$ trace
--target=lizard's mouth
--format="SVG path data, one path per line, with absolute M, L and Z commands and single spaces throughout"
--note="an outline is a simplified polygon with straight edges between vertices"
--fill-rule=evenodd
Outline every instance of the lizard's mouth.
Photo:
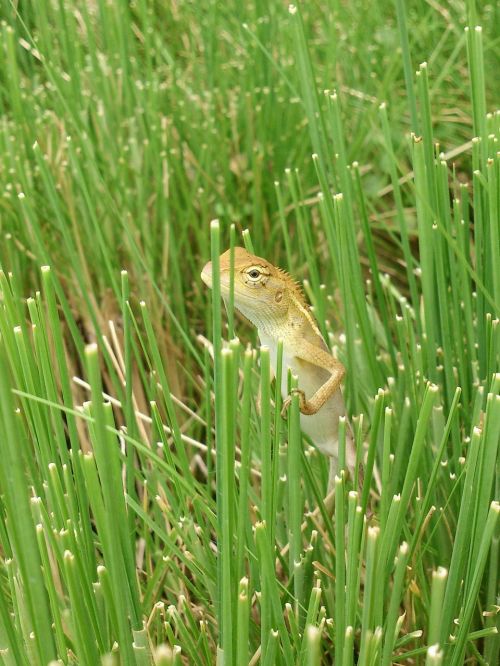
M 211 262 L 208 262 L 204 267 L 201 273 L 201 278 L 204 283 L 210 288 L 212 288 L 212 267 Z

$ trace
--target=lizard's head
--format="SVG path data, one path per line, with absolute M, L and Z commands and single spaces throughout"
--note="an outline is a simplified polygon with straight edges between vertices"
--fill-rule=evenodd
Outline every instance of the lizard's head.
M 266 324 L 286 317 L 293 293 L 300 290 L 290 276 L 264 259 L 251 254 L 241 247 L 234 247 L 234 304 L 237 309 L 258 328 L 266 328 Z M 225 301 L 229 300 L 230 284 L 230 250 L 220 255 L 220 278 L 221 294 Z M 208 262 L 203 269 L 201 276 L 204 283 L 211 288 L 212 284 L 212 263 Z

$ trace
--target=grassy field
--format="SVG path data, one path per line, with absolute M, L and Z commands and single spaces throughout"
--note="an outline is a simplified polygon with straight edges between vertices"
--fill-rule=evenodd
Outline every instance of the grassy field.
M 37 1 L 1 0 L 0 36 L 0 664 L 7 666 L 192 664 L 279 665 L 497 664 L 499 659 L 500 215 L 499 6 L 466 0 L 313 2 L 288 7 L 282 2 Z M 296 397 L 286 420 L 280 416 L 281 398 L 254 330 L 201 284 L 200 268 L 231 245 L 244 245 L 291 272 L 303 285 L 325 339 L 347 368 L 345 396 L 366 474 L 362 492 L 355 492 L 342 472 L 336 479 L 334 517 L 324 509 L 328 462 L 300 433 Z

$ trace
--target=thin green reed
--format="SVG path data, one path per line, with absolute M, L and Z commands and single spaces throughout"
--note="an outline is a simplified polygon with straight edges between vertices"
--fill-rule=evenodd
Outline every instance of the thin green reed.
M 301 444 L 300 417 L 298 395 L 292 395 L 292 400 L 288 412 L 288 468 L 287 472 L 288 488 L 288 530 L 289 552 L 289 571 L 293 572 L 300 559 L 300 553 L 302 549 L 302 541 L 301 524 L 303 508 L 301 492 Z M 298 602 L 300 598 L 300 588 L 298 579 L 294 577 L 294 597 L 295 603 L 294 610 L 298 618 Z
M 293 37 L 297 48 L 296 52 L 297 64 L 302 92 L 302 99 L 309 124 L 309 128 L 313 150 L 318 155 L 320 171 L 325 175 L 327 171 L 327 157 L 328 153 L 326 141 L 326 129 L 324 117 L 320 103 L 310 56 L 305 35 L 301 11 L 298 5 L 289 5 L 290 22 L 292 26 Z
M 390 509 L 380 549 L 380 564 L 386 571 L 392 569 L 392 559 L 394 555 L 404 522 L 405 515 L 408 508 L 410 498 L 419 469 L 421 459 L 427 435 L 429 421 L 438 392 L 437 386 L 428 383 L 425 390 L 417 422 L 415 433 L 402 490 L 394 518 L 394 523 L 390 522 L 391 513 Z
M 161 387 L 161 392 L 166 411 L 169 424 L 172 430 L 181 467 L 186 477 L 189 476 L 189 465 L 188 456 L 181 436 L 179 424 L 166 373 L 157 341 L 148 307 L 144 301 L 140 301 L 140 310 L 145 329 L 151 356 L 150 366 L 158 375 Z
M 213 331 L 212 340 L 214 356 L 215 429 L 217 508 L 217 534 L 218 546 L 217 569 L 217 611 L 219 626 L 219 637 L 218 646 L 219 654 L 223 664 L 230 664 L 233 646 L 231 593 L 232 573 L 230 550 L 232 535 L 228 530 L 227 474 L 223 473 L 227 470 L 224 446 L 225 441 L 224 422 L 224 383 L 222 359 L 222 324 L 219 257 L 220 253 L 220 229 L 218 220 L 213 220 L 210 225 L 211 239 L 212 283 L 212 321 Z
M 486 166 L 486 176 L 488 183 L 488 201 L 489 219 L 486 221 L 489 227 L 490 269 L 490 284 L 486 283 L 496 303 L 500 306 L 500 268 L 498 258 L 496 251 L 500 246 L 500 231 L 498 222 L 500 218 L 500 206 L 499 202 L 500 194 L 500 171 L 496 162 L 492 159 L 488 159 Z
M 429 378 L 434 381 L 437 377 L 436 364 L 436 349 L 439 336 L 437 325 L 437 313 L 434 272 L 434 256 L 432 232 L 433 219 L 428 203 L 430 201 L 429 184 L 426 174 L 425 154 L 423 142 L 420 137 L 412 136 L 415 179 L 416 201 L 419 238 L 422 287 L 426 335 L 425 341 L 426 345 L 426 364 Z
M 271 402 L 270 383 L 271 379 L 270 370 L 270 352 L 269 348 L 265 346 L 260 346 L 260 386 L 261 404 L 260 427 L 262 476 L 261 481 L 261 515 L 262 519 L 266 524 L 266 528 L 270 536 L 274 534 L 273 495 L 274 495 L 273 482 L 273 439 L 271 429 Z
M 250 610 L 249 580 L 244 576 L 240 581 L 237 608 L 237 621 L 236 662 L 237 666 L 248 666 L 249 660 L 249 632 Z
M 278 509 L 280 454 L 280 445 L 282 437 L 282 433 L 283 421 L 281 412 L 282 410 L 282 397 L 281 392 L 283 369 L 283 340 L 279 338 L 277 346 L 277 352 L 276 367 L 271 369 L 274 374 L 275 379 L 274 402 L 273 429 L 272 452 L 272 477 L 271 486 L 273 490 L 272 505 L 272 515 L 276 516 Z M 272 525 L 273 530 L 272 534 L 274 540 L 276 528 L 275 520 Z
M 467 560 L 467 543 L 470 543 L 471 529 L 473 522 L 473 508 L 474 494 L 477 490 L 474 483 L 474 478 L 476 474 L 477 464 L 482 439 L 480 430 L 476 427 L 473 431 L 466 461 L 465 479 L 456 530 L 453 550 L 449 567 L 449 572 L 441 621 L 441 630 L 440 643 L 444 644 L 448 637 L 456 611 L 461 591 L 462 580 L 464 576 Z
M 419 126 L 416 99 L 413 78 L 413 70 L 407 24 L 405 5 L 404 0 L 395 0 L 396 12 L 402 52 L 404 74 L 405 82 L 411 120 L 411 130 L 418 134 L 420 130 Z
M 469 569 L 464 586 L 467 593 L 472 563 L 477 561 L 480 538 L 484 531 L 487 517 L 489 501 L 494 498 L 495 486 L 497 477 L 496 470 L 496 464 L 500 442 L 500 395 L 490 392 L 487 396 L 483 430 L 483 440 L 477 463 L 477 469 L 474 481 L 478 490 L 475 500 L 474 513 L 474 520 L 472 530 L 474 537 L 472 541 L 473 546 L 470 555 Z M 495 391 L 495 380 L 492 387 Z
M 346 525 L 345 516 L 345 503 L 344 480 L 343 472 L 341 472 L 341 477 L 335 476 L 335 549 L 336 553 L 335 562 L 335 605 L 336 621 L 335 625 L 336 629 L 335 634 L 335 661 L 340 664 L 343 659 L 343 643 L 345 631 L 345 588 L 346 578 L 345 555 L 345 529 Z
M 247 537 L 249 529 L 248 525 L 250 469 L 251 456 L 250 441 L 250 421 L 252 398 L 252 387 L 253 353 L 251 349 L 246 349 L 243 358 L 243 389 L 240 428 L 240 459 L 239 482 L 238 516 L 236 568 L 236 573 L 240 580 L 240 585 L 246 572 L 245 561 L 246 550 L 249 546 Z
M 415 275 L 415 267 L 416 261 L 412 254 L 410 245 L 408 228 L 401 190 L 397 170 L 397 161 L 394 152 L 393 144 L 387 111 L 387 105 L 383 102 L 379 108 L 380 115 L 385 147 L 388 151 L 391 158 L 389 161 L 389 170 L 395 203 L 403 253 L 405 261 L 406 276 L 408 282 L 412 305 L 415 315 L 416 327 L 420 334 L 422 325 L 420 316 L 419 297 Z
M 406 572 L 406 570 L 409 554 L 409 548 L 407 543 L 403 542 L 400 546 L 395 559 L 395 566 L 394 581 L 385 620 L 385 627 L 383 647 L 381 662 L 382 666 L 389 666 L 392 662 L 392 654 L 397 636 L 397 623 Z
M 123 321 L 123 344 L 124 378 L 125 385 L 124 406 L 125 419 L 127 424 L 127 434 L 136 439 L 138 431 L 133 400 L 132 333 L 132 325 L 131 314 L 129 305 L 130 291 L 129 277 L 127 271 L 121 270 L 121 309 Z M 134 451 L 132 446 L 127 442 L 126 456 L 127 478 L 127 494 L 137 500 L 137 495 L 134 480 Z M 133 513 L 129 512 L 129 529 L 132 534 L 134 521 Z
M 486 165 L 487 157 L 487 139 L 486 106 L 483 47 L 482 40 L 482 27 L 478 25 L 474 26 L 465 27 L 467 50 L 467 56 L 469 71 L 469 75 L 471 94 L 472 108 L 473 128 L 474 136 L 480 138 L 481 162 L 481 170 Z
M 456 641 L 452 649 L 452 657 L 450 662 L 452 666 L 458 666 L 463 663 L 465 647 L 470 623 L 476 604 L 475 600 L 481 584 L 485 565 L 492 539 L 500 517 L 500 504 L 497 502 L 491 502 L 488 515 L 482 535 L 478 535 L 480 542 L 469 592 L 459 618 L 458 630 L 456 636 Z
M 235 249 L 235 226 L 233 223 L 230 227 L 230 262 L 229 295 L 227 311 L 228 323 L 228 337 L 231 341 L 235 337 L 234 328 L 234 261 Z
M 337 236 L 340 246 L 341 266 L 338 268 L 344 272 L 344 291 L 343 296 L 345 305 L 353 301 L 357 327 L 360 333 L 363 349 L 363 366 L 369 367 L 367 382 L 369 387 L 374 391 L 384 383 L 381 369 L 378 363 L 372 334 L 367 312 L 366 300 L 361 273 L 354 228 L 351 221 L 343 194 L 337 194 L 334 198 L 335 223 L 337 227 Z M 358 337 L 355 328 L 352 332 L 355 341 Z M 353 358 L 353 367 L 355 367 Z
M 10 375 L 5 357 L 6 350 L 3 339 L 0 343 L 0 375 L 8 381 L 0 381 L 1 415 L 0 424 L 4 463 L 1 467 L 0 477 L 6 508 L 12 517 L 9 528 L 9 539 L 23 586 L 26 603 L 27 616 L 26 620 L 34 633 L 33 655 L 40 666 L 55 658 L 56 654 L 51 625 L 51 617 L 46 590 L 42 578 L 39 574 L 41 562 L 29 503 L 22 452 L 17 443 L 21 434 L 18 424 L 19 420 L 14 413 L 14 407 L 9 380 Z
M 222 402 L 223 408 L 221 437 L 217 440 L 217 447 L 222 449 L 223 454 L 221 483 L 218 487 L 222 492 L 222 512 L 224 520 L 222 539 L 218 541 L 218 555 L 223 561 L 222 599 L 224 616 L 223 652 L 223 664 L 232 664 L 235 646 L 234 639 L 234 592 L 233 588 L 235 580 L 233 553 L 233 545 L 235 518 L 234 514 L 235 506 L 234 471 L 234 449 L 233 430 L 231 426 L 232 414 L 236 403 L 232 389 L 234 385 L 234 351 L 226 348 L 221 351 L 222 359 Z
M 380 311 L 380 314 L 386 337 L 386 344 L 391 361 L 391 370 L 395 375 L 397 368 L 396 354 L 392 340 L 392 335 L 390 325 L 390 318 L 387 307 L 386 300 L 383 293 L 377 259 L 365 201 L 365 197 L 362 186 L 360 170 L 359 166 L 356 162 L 353 166 L 353 176 L 356 196 L 360 207 L 360 218 L 368 256 L 370 263 L 371 277 L 374 287 L 377 305 Z
M 448 571 L 443 567 L 438 567 L 432 575 L 431 602 L 429 616 L 427 636 L 427 644 L 433 645 L 438 643 L 440 636 L 439 630 L 441 618 L 445 587 Z
M 134 569 L 130 541 L 126 533 L 128 525 L 120 472 L 120 463 L 116 437 L 107 429 L 112 423 L 111 405 L 103 403 L 102 392 L 102 380 L 100 375 L 97 345 L 89 345 L 85 353 L 92 398 L 91 411 L 95 423 L 89 427 L 101 483 L 105 510 L 105 520 L 106 530 L 101 536 L 105 544 L 106 558 L 109 567 L 114 597 L 118 606 L 117 610 L 119 641 L 124 663 L 135 664 L 129 635 L 129 618 L 133 628 L 138 628 L 140 621 L 139 597 L 136 580 L 133 575 Z M 124 579 L 129 584 L 123 585 Z
M 262 659 L 266 658 L 269 647 L 269 634 L 273 624 L 278 627 L 281 646 L 286 663 L 293 663 L 293 654 L 288 631 L 285 624 L 274 563 L 274 549 L 271 548 L 267 538 L 267 531 L 265 523 L 259 521 L 254 527 L 256 545 L 259 558 L 261 582 L 261 608 L 265 615 L 262 619 L 262 624 L 266 626 L 266 632 L 261 628 Z
M 380 532 L 378 527 L 368 527 L 367 534 L 366 559 L 366 570 L 363 600 L 363 604 L 361 628 L 361 639 L 359 661 L 361 663 L 369 663 L 367 656 L 369 652 L 369 644 L 371 632 L 375 627 L 375 607 L 374 605 L 375 597 L 374 593 L 376 585 L 376 579 L 378 575 L 379 551 L 379 536 Z

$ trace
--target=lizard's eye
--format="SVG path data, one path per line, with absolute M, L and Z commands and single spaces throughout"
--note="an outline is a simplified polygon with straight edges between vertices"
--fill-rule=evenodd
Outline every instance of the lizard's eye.
M 258 281 L 261 277 L 262 273 L 261 272 L 258 268 L 254 267 L 251 267 L 247 272 L 247 276 L 253 281 Z
M 256 265 L 251 265 L 244 269 L 243 274 L 245 283 L 251 287 L 257 288 L 265 285 L 269 277 L 269 272 L 266 267 L 255 264 Z

